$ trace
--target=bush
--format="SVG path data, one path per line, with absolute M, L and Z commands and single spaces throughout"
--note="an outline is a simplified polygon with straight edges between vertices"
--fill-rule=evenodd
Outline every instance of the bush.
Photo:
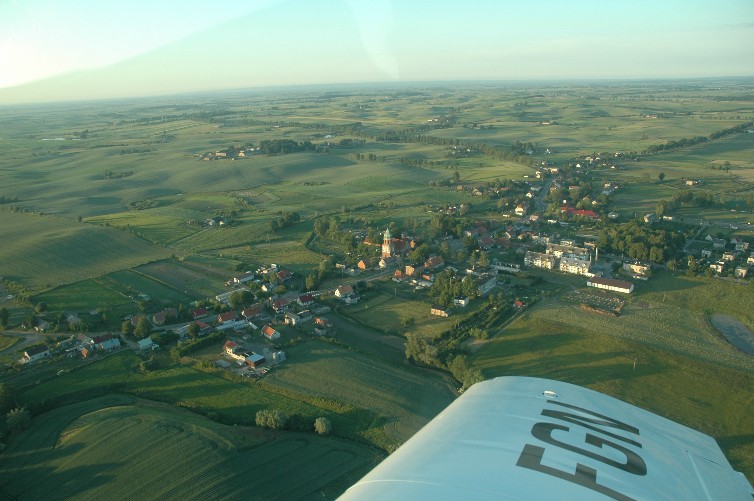
M 257 426 L 273 429 L 284 429 L 287 422 L 287 415 L 280 411 L 261 410 L 256 413 L 255 422 Z
M 9 431 L 14 432 L 19 432 L 25 429 L 30 425 L 31 419 L 30 412 L 24 407 L 19 407 L 10 411 L 6 416 L 6 425 Z
M 328 418 L 324 417 L 318 417 L 314 423 L 314 428 L 316 432 L 320 435 L 326 435 L 332 432 L 332 426 L 331 422 Z

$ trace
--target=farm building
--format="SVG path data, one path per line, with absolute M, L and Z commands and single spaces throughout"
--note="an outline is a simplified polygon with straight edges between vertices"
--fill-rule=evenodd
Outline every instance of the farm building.
M 101 336 L 97 336 L 92 339 L 92 342 L 97 349 L 105 351 L 111 351 L 120 348 L 121 344 L 119 339 L 108 333 Z
M 437 306 L 432 306 L 430 311 L 431 315 L 434 315 L 444 317 L 449 317 L 450 313 L 448 309 L 443 307 Z
M 245 358 L 246 362 L 250 367 L 255 368 L 259 367 L 265 364 L 266 362 L 265 358 L 258 354 L 254 353 Z
M 633 291 L 634 285 L 629 282 L 614 279 L 599 277 L 592 277 L 587 282 L 588 286 L 617 292 L 630 293 Z
M 234 341 L 229 340 L 227 340 L 223 347 L 226 354 L 231 355 L 235 352 L 234 351 L 238 345 Z
M 247 272 L 242 275 L 234 277 L 231 281 L 233 283 L 237 284 L 241 284 L 246 283 L 253 280 L 256 276 L 257 275 L 253 272 Z
M 27 348 L 25 352 L 23 357 L 26 362 L 31 362 L 39 360 L 50 356 L 49 348 L 46 345 L 42 344 Z

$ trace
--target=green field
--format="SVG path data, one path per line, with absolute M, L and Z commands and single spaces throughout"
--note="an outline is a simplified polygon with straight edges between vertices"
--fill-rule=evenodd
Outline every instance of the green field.
M 415 300 L 407 300 L 395 295 L 391 295 L 385 292 L 381 292 L 370 296 L 365 300 L 344 309 L 345 313 L 367 326 L 372 326 L 393 334 L 402 334 L 407 331 L 416 332 L 433 339 L 450 328 L 452 320 L 431 315 L 430 310 L 432 304 L 423 298 Z M 404 325 L 413 319 L 408 328 Z M 389 290 L 391 286 L 387 285 L 383 288 Z
M 123 396 L 114 395 L 55 409 L 34 419 L 31 428 L 22 433 L 5 452 L 0 471 L 0 492 L 5 497 L 21 498 L 112 499 L 161 498 L 202 499 L 287 499 L 317 496 L 335 497 L 382 457 L 374 449 L 334 438 L 323 438 L 310 433 L 276 433 L 250 428 L 224 426 L 197 415 L 165 405 Z M 295 476 L 288 475 L 291 467 L 297 472 Z
M 374 414 L 378 429 L 370 428 L 365 435 L 375 439 L 384 433 L 386 442 L 378 444 L 391 450 L 411 436 L 453 400 L 453 394 L 450 388 L 439 379 L 431 379 L 419 369 L 395 366 L 364 354 L 351 352 L 343 348 L 319 342 L 310 342 L 290 348 L 287 352 L 288 360 L 280 367 L 274 369 L 260 385 L 264 387 L 279 387 L 302 394 L 322 397 L 369 410 Z
M 76 281 L 102 274 L 132 267 L 168 256 L 169 252 L 126 232 L 83 224 L 53 216 L 44 216 L 0 211 L 0 238 L 4 243 L 0 250 L 1 274 L 8 279 L 21 282 L 33 290 Z

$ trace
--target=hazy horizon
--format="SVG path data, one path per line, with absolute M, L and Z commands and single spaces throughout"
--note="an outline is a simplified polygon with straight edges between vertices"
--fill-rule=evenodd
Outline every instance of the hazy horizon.
M 552 0 L 537 0 L 526 5 L 480 0 L 460 4 L 444 1 L 414 1 L 406 5 L 383 0 L 363 4 L 355 0 L 326 0 L 315 4 L 296 0 L 222 0 L 212 3 L 166 1 L 156 5 L 137 0 L 122 8 L 89 0 L 55 3 L 50 0 L 0 4 L 0 67 L 10 70 L 0 74 L 0 103 L 4 104 L 156 96 L 229 89 L 243 89 L 310 85 L 455 81 L 527 81 L 683 79 L 754 76 L 754 4 L 747 0 L 721 2 L 669 0 L 660 4 L 646 0 L 608 4 L 584 0 L 565 3 Z

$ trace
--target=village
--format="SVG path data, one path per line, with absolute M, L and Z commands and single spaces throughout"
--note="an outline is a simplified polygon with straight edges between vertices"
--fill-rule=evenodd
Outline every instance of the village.
M 331 288 L 313 290 L 302 280 L 293 280 L 293 272 L 274 263 L 230 277 L 225 283 L 231 290 L 193 304 L 193 309 L 167 307 L 150 314 L 133 314 L 123 320 L 122 339 L 110 332 L 90 337 L 84 332 L 59 342 L 53 350 L 43 343 L 27 348 L 21 361 L 27 363 L 62 354 L 86 359 L 127 346 L 143 353 L 160 348 L 160 343 L 181 343 L 214 333 L 228 337 L 216 366 L 258 376 L 268 373 L 266 368 L 285 361 L 281 331 L 291 331 L 284 339 L 303 334 L 315 337 L 336 336 L 336 330 L 326 314 L 357 303 L 371 282 L 389 279 L 418 294 L 417 298 L 430 302 L 429 314 L 445 319 L 467 307 L 475 298 L 488 296 L 495 288 L 514 313 L 535 302 L 539 293 L 532 287 L 523 293 L 508 286 L 511 278 L 545 272 L 584 277 L 584 285 L 606 293 L 631 295 L 636 285 L 651 279 L 653 268 L 677 269 L 686 266 L 687 272 L 743 280 L 754 263 L 754 252 L 749 252 L 749 242 L 735 235 L 727 240 L 702 231 L 715 223 L 703 221 L 698 229 L 687 226 L 686 238 L 667 240 L 666 235 L 680 234 L 682 223 L 667 213 L 648 213 L 622 225 L 633 225 L 631 231 L 645 232 L 653 242 L 665 237 L 662 247 L 622 246 L 609 232 L 611 225 L 620 225 L 621 214 L 608 209 L 610 197 L 622 186 L 615 182 L 603 182 L 598 194 L 584 179 L 590 168 L 608 170 L 621 167 L 596 157 L 586 157 L 565 169 L 543 162 L 532 179 L 484 185 L 468 184 L 456 177 L 443 189 L 496 197 L 504 219 L 470 219 L 469 204 L 428 207 L 435 238 L 428 242 L 404 233 L 393 235 L 389 227 L 381 234 L 372 230 L 344 227 L 341 231 L 359 239 L 361 254 L 350 254 L 342 262 L 334 261 L 334 271 L 345 279 Z M 52 323 L 40 315 L 33 328 L 39 332 L 50 332 Z M 216 216 L 207 220 L 205 225 L 222 227 L 227 219 Z M 78 325 L 77 312 L 65 313 L 68 325 Z M 682 185 L 693 187 L 700 181 L 683 179 Z M 688 256 L 687 264 L 671 254 Z M 588 307 L 600 313 L 602 308 L 594 304 Z M 459 229 L 457 221 L 471 221 Z M 443 277 L 443 285 L 439 287 L 437 277 Z M 233 154 L 243 157 L 243 148 Z M 448 278 L 456 285 L 446 287 Z M 140 300 L 152 299 L 142 294 Z

